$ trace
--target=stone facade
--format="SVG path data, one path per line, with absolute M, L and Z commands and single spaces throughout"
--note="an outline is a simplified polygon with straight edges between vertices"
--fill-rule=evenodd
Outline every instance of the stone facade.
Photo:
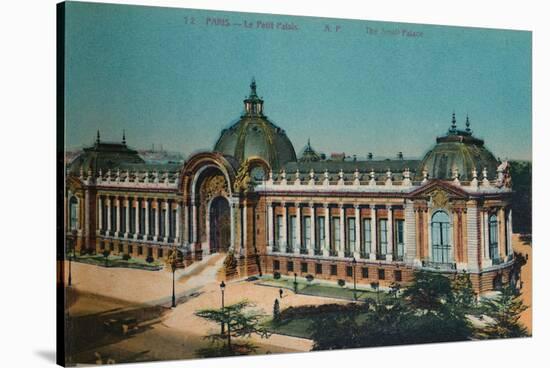
M 141 162 L 120 163 L 107 170 L 82 166 L 68 170 L 66 205 L 67 239 L 80 251 L 101 252 L 107 248 L 114 254 L 128 254 L 133 257 L 161 259 L 178 249 L 184 266 L 201 260 L 203 256 L 216 252 L 232 253 L 237 265 L 227 274 L 238 277 L 279 272 L 284 275 L 311 276 L 317 279 L 352 282 L 365 284 L 378 281 L 383 288 L 395 282 L 405 284 L 412 279 L 414 271 L 422 269 L 451 275 L 462 272 L 470 273 L 476 292 L 486 292 L 507 281 L 514 261 L 511 243 L 512 215 L 510 207 L 511 190 L 506 162 L 492 169 L 497 175 L 490 177 L 485 167 L 479 180 L 476 168 L 462 177 L 454 168 L 448 178 L 431 178 L 426 167 L 410 168 L 417 160 L 323 162 L 308 143 L 308 155 L 317 159 L 283 164 L 285 160 L 276 158 L 273 150 L 265 157 L 234 157 L 214 151 L 191 155 L 184 164 L 167 167 L 150 167 Z M 113 144 L 103 147 L 98 137 L 96 155 L 111 148 L 124 149 Z M 262 111 L 249 106 L 247 111 L 256 111 L 255 121 L 264 118 Z M 279 129 L 266 121 L 262 130 Z M 461 133 L 455 129 L 452 133 L 453 145 Z M 273 173 L 273 162 L 282 167 Z M 471 138 L 472 144 L 482 144 L 479 140 Z M 325 170 L 314 170 L 324 164 Z

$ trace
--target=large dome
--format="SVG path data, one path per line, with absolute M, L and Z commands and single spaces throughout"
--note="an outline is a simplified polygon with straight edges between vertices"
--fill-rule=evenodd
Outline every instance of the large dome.
M 244 100 L 245 108 L 245 112 L 241 119 L 229 128 L 223 130 L 220 137 L 214 147 L 214 151 L 234 157 L 240 162 L 252 157 L 260 157 L 267 161 L 273 169 L 277 169 L 286 163 L 296 161 L 296 154 L 292 144 L 286 135 L 285 131 L 269 121 L 263 113 L 263 100 L 258 97 L 256 91 L 256 82 L 253 80 L 250 86 L 251 89 L 250 96 Z
M 425 156 L 418 168 L 417 175 L 421 176 L 423 170 L 427 170 L 429 178 L 433 178 L 450 180 L 454 178 L 453 170 L 457 171 L 459 180 L 471 180 L 473 168 L 477 170 L 478 178 L 482 178 L 483 169 L 487 169 L 487 175 L 490 180 L 495 178 L 498 162 L 490 151 L 484 147 L 484 141 L 473 136 L 470 127 L 469 119 L 467 117 L 465 130 L 460 130 L 456 128 L 456 122 L 454 112 L 453 114 L 452 125 L 447 134 L 447 135 L 437 138 L 436 144 Z

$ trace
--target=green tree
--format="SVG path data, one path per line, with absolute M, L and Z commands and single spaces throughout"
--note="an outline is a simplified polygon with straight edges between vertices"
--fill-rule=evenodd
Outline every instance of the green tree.
M 463 273 L 456 275 L 456 276 L 452 283 L 453 301 L 453 308 L 460 309 L 459 313 L 467 313 L 473 310 L 476 306 L 476 297 L 470 277 L 470 275 L 464 271 Z
M 426 313 L 433 312 L 437 313 L 441 312 L 448 307 L 448 305 L 454 301 L 450 279 L 445 276 L 438 273 L 423 271 L 415 271 L 412 283 L 407 287 L 403 293 L 403 297 L 409 306 L 414 309 L 417 309 Z
M 501 289 L 498 296 L 492 299 L 486 299 L 482 301 L 482 307 L 485 313 L 490 319 L 485 327 L 479 331 L 479 336 L 483 338 L 498 338 L 521 337 L 529 336 L 527 329 L 519 321 L 521 314 L 528 308 L 523 303 L 521 299 L 521 294 L 511 285 Z
M 211 340 L 211 346 L 197 351 L 197 355 L 205 357 L 235 355 L 246 355 L 255 351 L 256 347 L 248 342 L 232 342 L 232 338 L 247 338 L 254 334 L 258 335 L 263 338 L 269 337 L 269 332 L 262 325 L 262 320 L 266 317 L 262 313 L 252 309 L 255 305 L 245 300 L 229 305 L 219 309 L 205 309 L 194 312 L 197 316 L 216 323 L 220 325 L 224 323 L 226 327 L 225 334 L 217 333 L 208 334 L 205 338 Z

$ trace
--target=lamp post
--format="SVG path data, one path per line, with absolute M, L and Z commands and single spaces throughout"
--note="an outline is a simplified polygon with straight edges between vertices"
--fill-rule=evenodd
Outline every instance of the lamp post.
M 354 256 L 352 260 L 353 272 L 353 284 L 354 282 L 353 296 L 354 300 L 357 300 L 356 287 L 356 266 L 357 262 Z
M 223 280 L 220 284 L 221 295 L 222 313 L 225 312 L 224 302 L 224 298 L 225 284 Z M 222 319 L 221 328 L 221 334 L 223 335 L 225 332 L 225 328 L 223 320 Z
M 76 230 L 72 230 L 72 237 L 69 243 L 70 245 L 69 251 L 71 252 L 69 256 L 69 266 L 68 285 L 69 287 L 72 286 L 72 258 L 74 258 L 74 251 L 76 239 Z
M 177 266 L 177 251 L 178 250 L 174 249 L 170 257 L 170 263 L 172 274 L 172 308 L 176 308 L 175 288 L 175 273 Z
M 294 276 L 294 291 L 296 295 L 297 293 L 298 289 L 297 285 L 298 287 L 297 282 L 297 274 L 295 271 Z

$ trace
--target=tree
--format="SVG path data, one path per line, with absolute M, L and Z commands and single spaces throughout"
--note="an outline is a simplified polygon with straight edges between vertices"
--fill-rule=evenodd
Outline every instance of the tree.
M 256 347 L 248 342 L 240 343 L 232 343 L 231 338 L 245 338 L 255 334 L 263 338 L 269 337 L 269 332 L 260 324 L 265 317 L 265 315 L 257 311 L 248 309 L 255 305 L 245 300 L 229 305 L 219 309 L 205 309 L 194 312 L 197 316 L 220 324 L 224 323 L 227 327 L 225 334 L 215 333 L 205 336 L 205 338 L 210 340 L 212 344 L 210 348 L 198 349 L 197 354 L 204 357 L 234 355 L 246 355 L 254 351 Z
M 476 297 L 470 277 L 470 275 L 464 271 L 464 272 L 456 276 L 452 283 L 453 299 L 454 299 L 453 308 L 460 309 L 459 313 L 466 313 L 472 310 L 476 305 Z
M 521 293 L 514 288 L 513 284 L 501 289 L 498 296 L 493 299 L 487 299 L 483 300 L 482 305 L 485 314 L 491 319 L 484 328 L 479 331 L 480 338 L 501 338 L 522 337 L 529 336 L 527 329 L 519 321 L 521 314 L 528 308 L 523 303 L 521 299 Z
M 273 322 L 278 323 L 279 323 L 281 318 L 281 314 L 280 307 L 278 299 L 275 299 L 273 307 Z
M 445 276 L 437 273 L 422 271 L 415 271 L 414 278 L 410 286 L 405 289 L 403 296 L 407 303 L 411 308 L 420 310 L 426 313 L 432 312 L 436 313 L 443 312 L 454 300 L 450 280 Z
M 390 294 L 394 296 L 396 300 L 397 298 L 398 300 L 400 289 L 401 289 L 401 285 L 399 283 L 395 282 L 393 282 L 390 286 Z

